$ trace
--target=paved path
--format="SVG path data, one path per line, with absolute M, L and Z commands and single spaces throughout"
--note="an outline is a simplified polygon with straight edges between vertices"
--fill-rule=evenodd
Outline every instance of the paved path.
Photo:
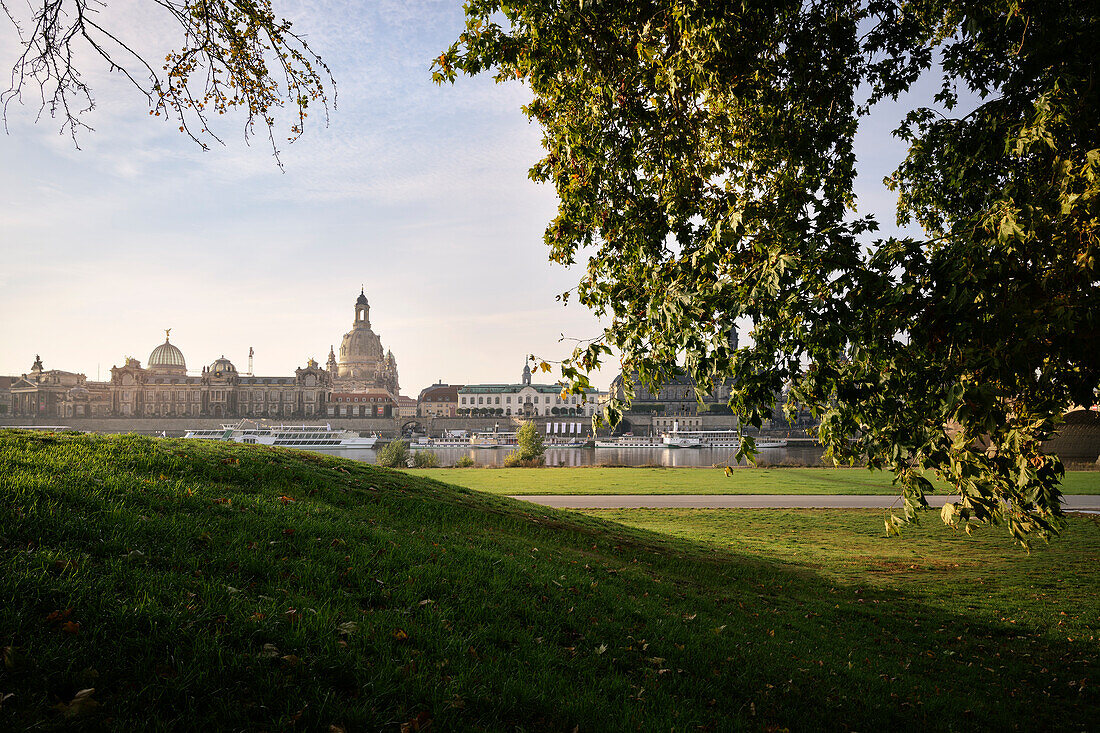
M 514 498 L 552 507 L 585 509 L 594 508 L 841 508 L 887 508 L 902 505 L 901 498 L 891 495 L 522 495 Z M 1069 511 L 1100 511 L 1100 495 L 1071 495 L 1063 497 L 1063 507 Z M 957 496 L 927 496 L 928 503 L 934 507 L 940 507 L 949 500 L 958 500 Z

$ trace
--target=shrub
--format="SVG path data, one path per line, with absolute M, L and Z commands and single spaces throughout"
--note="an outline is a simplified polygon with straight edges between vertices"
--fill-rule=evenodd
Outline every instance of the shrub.
M 467 455 L 463 455 L 455 462 L 455 467 L 460 468 L 472 467 L 476 465 L 475 461 L 471 456 Z
M 391 468 L 404 468 L 408 467 L 409 457 L 409 451 L 407 442 L 403 440 L 399 439 L 391 442 L 377 452 L 376 464 L 380 466 Z
M 526 467 L 531 468 L 544 466 L 545 458 L 542 456 L 530 459 L 525 459 L 521 457 L 519 450 L 508 453 L 503 462 L 503 466 L 508 468 L 519 467 Z
M 439 466 L 439 460 L 437 454 L 428 450 L 418 450 L 413 453 L 413 467 L 418 468 L 434 468 Z

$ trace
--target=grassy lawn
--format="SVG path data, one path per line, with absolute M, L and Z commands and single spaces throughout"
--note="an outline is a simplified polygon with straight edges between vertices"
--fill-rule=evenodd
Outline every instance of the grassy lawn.
M 631 494 L 893 494 L 898 492 L 891 484 L 892 474 L 859 469 L 833 468 L 780 468 L 738 469 L 728 478 L 722 470 L 709 468 L 635 468 L 566 467 L 534 469 L 413 469 L 408 473 L 495 494 L 510 495 L 560 494 L 565 495 Z M 1065 494 L 1100 494 L 1100 471 L 1068 471 L 1062 488 Z M 947 487 L 942 482 L 933 482 L 942 487 Z
M 932 522 L 895 540 L 881 539 L 877 513 L 793 512 L 599 512 L 597 517 L 539 507 L 355 462 L 280 449 L 122 436 L 57 436 L 8 431 L 0 440 L 0 729 L 88 729 L 401 730 L 514 730 L 941 729 L 1006 728 L 1083 730 L 1093 726 L 1100 701 L 1096 587 L 1100 584 L 1100 528 L 1093 520 L 1073 519 L 1064 539 L 1027 557 L 998 530 L 970 538 L 949 533 Z

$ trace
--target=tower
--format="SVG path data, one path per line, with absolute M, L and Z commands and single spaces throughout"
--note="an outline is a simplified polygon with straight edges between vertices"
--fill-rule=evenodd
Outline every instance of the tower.
M 337 364 L 333 346 L 330 344 L 330 352 L 326 364 L 326 371 L 330 372 L 330 374 L 335 375 L 337 370 Z
M 365 295 L 364 289 L 361 287 L 361 292 L 355 304 L 355 316 L 354 327 L 361 327 L 370 328 L 369 311 L 369 303 Z
M 528 364 L 525 365 L 522 375 L 522 384 L 525 386 L 531 386 L 531 370 Z
M 730 351 L 733 352 L 738 349 L 739 340 L 737 327 L 735 323 L 730 326 L 728 341 Z

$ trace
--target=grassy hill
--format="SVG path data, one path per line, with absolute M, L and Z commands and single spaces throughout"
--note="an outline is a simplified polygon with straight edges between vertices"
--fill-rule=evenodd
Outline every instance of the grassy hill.
M 927 593 L 829 574 L 803 564 L 501 498 L 359 463 L 286 450 L 133 437 L 57 436 L 0 431 L 0 729 L 45 728 L 315 730 L 523 730 L 868 729 L 873 727 L 1085 729 L 1094 725 L 1100 665 L 1097 660 L 1095 597 L 1100 529 L 1078 519 L 1064 540 L 1027 558 L 1008 545 L 975 544 L 970 553 L 1012 553 L 1048 586 L 1034 592 L 1033 607 L 1046 611 L 1018 624 L 960 604 L 927 602 Z M 1011 573 L 998 586 L 1013 590 Z

